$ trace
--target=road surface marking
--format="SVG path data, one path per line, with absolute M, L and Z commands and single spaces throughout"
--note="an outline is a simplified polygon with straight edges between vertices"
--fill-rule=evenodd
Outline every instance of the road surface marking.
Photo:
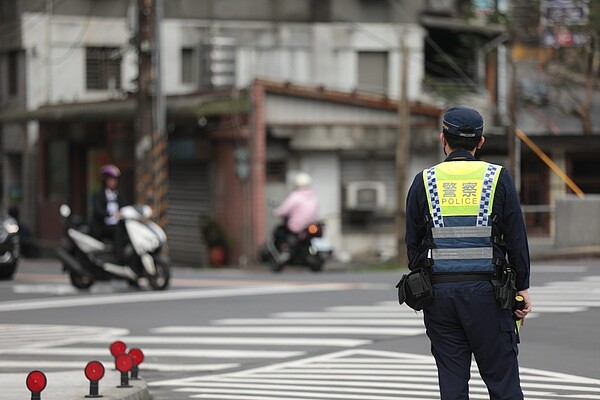
M 145 348 L 144 355 L 148 357 L 174 357 L 197 358 L 264 358 L 268 359 L 275 358 L 287 358 L 300 356 L 306 353 L 301 351 L 276 351 L 213 349 L 167 349 Z M 54 356 L 101 356 L 106 355 L 108 347 L 104 349 L 96 348 L 72 347 L 62 347 L 60 348 L 24 348 L 12 350 L 3 350 L 2 353 L 7 354 Z
M 433 400 L 439 398 L 435 361 L 432 356 L 365 349 L 352 349 L 258 368 L 215 375 L 166 380 L 148 383 L 151 387 L 164 386 L 174 386 L 178 392 L 189 393 L 191 398 L 275 399 L 280 398 L 309 399 L 404 400 Z M 525 397 L 529 400 L 540 400 L 552 398 L 565 398 L 576 393 L 578 399 L 595 399 L 600 393 L 600 380 L 553 372 L 521 367 L 521 379 Z M 470 399 L 488 399 L 487 389 L 478 374 L 477 367 L 474 362 L 470 387 Z
M 195 290 L 177 290 L 135 293 L 123 293 L 114 295 L 78 296 L 57 299 L 53 298 L 19 301 L 0 302 L 0 312 L 77 307 L 113 304 L 126 304 L 157 301 L 159 302 L 205 298 L 233 297 L 256 295 L 284 294 L 347 290 L 355 287 L 355 284 L 334 283 L 332 284 L 292 285 L 285 285 L 265 287 L 248 287 L 221 289 Z
M 115 337 L 124 336 L 129 335 L 129 330 L 118 328 L 92 327 L 64 325 L 4 324 L 0 324 L 0 354 L 9 351 L 14 351 L 24 347 L 31 348 L 68 345 L 80 342 L 81 338 L 88 337 L 94 337 L 101 341 L 108 341 Z
M 320 346 L 343 347 L 354 347 L 371 344 L 373 340 L 359 339 L 335 338 L 297 338 L 265 337 L 193 337 L 168 336 L 127 336 L 127 342 L 136 346 L 142 344 L 161 344 L 168 343 L 171 345 L 180 345 L 184 344 L 193 345 L 203 344 L 228 345 L 249 345 L 272 346 Z M 90 343 L 104 343 L 101 339 L 94 338 L 82 339 L 81 342 Z
M 344 327 L 332 326 L 328 327 L 318 326 L 305 326 L 295 325 L 293 326 L 239 326 L 234 327 L 230 326 L 195 326 L 165 327 L 152 329 L 152 332 L 164 334 L 169 333 L 175 333 L 200 334 L 204 333 L 215 334 L 219 333 L 223 334 L 258 333 L 289 334 L 338 334 L 359 335 L 388 335 L 395 336 L 400 335 L 404 336 L 409 335 L 417 335 L 426 333 L 424 328 L 393 328 L 377 327 L 373 328 L 365 327 Z
M 5 368 L 16 369 L 20 368 L 27 369 L 36 368 L 41 369 L 82 370 L 87 365 L 88 361 L 59 361 L 37 360 L 0 360 L 0 368 Z M 148 370 L 166 372 L 177 372 L 181 371 L 194 372 L 211 372 L 240 367 L 240 364 L 235 363 L 219 364 L 167 364 L 149 363 L 145 362 L 140 366 L 144 371 Z M 101 361 L 105 367 L 113 366 L 115 362 L 107 358 Z

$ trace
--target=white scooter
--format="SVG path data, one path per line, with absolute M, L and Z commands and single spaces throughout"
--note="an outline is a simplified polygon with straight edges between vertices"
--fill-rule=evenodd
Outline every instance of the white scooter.
M 117 228 L 123 230 L 122 250 L 119 258 L 115 255 L 114 244 L 101 241 L 89 235 L 89 227 L 78 217 L 71 215 L 71 208 L 64 203 L 59 209 L 64 221 L 65 232 L 60 245 L 57 249 L 57 256 L 62 261 L 64 270 L 68 272 L 73 286 L 80 289 L 87 289 L 96 281 L 103 281 L 117 279 L 127 280 L 131 285 L 137 285 L 138 279 L 145 277 L 153 290 L 162 290 L 168 286 L 170 278 L 170 270 L 168 258 L 160 253 L 167 240 L 164 230 L 150 219 L 152 212 L 151 208 L 146 205 L 126 206 L 120 209 L 121 219 Z

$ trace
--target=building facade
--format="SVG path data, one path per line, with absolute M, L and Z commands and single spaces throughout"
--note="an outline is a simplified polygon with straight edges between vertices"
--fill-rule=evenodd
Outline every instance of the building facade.
M 337 0 L 182 0 L 165 2 L 160 39 L 163 90 L 167 98 L 167 131 L 169 139 L 169 235 L 173 260 L 186 264 L 206 264 L 206 251 L 201 244 L 198 221 L 200 215 L 214 215 L 226 229 L 232 246 L 229 262 L 236 265 L 255 258 L 258 247 L 276 222 L 270 212 L 289 190 L 288 182 L 297 170 L 312 173 L 322 205 L 320 210 L 336 253 L 352 256 L 364 253 L 387 254 L 394 253 L 394 212 L 402 195 L 396 189 L 394 148 L 398 129 L 397 99 L 401 89 L 402 47 L 407 48 L 407 91 L 411 104 L 412 149 L 408 177 L 442 158 L 437 141 L 439 113 L 451 104 L 462 103 L 479 108 L 486 118 L 489 140 L 484 157 L 506 165 L 507 96 L 509 79 L 507 34 L 501 25 L 482 21 L 480 14 L 468 20 L 462 11 L 467 1 L 428 2 Z M 2 27 L 12 34 L 0 46 L 0 119 L 2 123 L 2 206 L 18 204 L 41 245 L 51 248 L 60 235 L 58 205 L 67 201 L 82 215 L 88 212 L 90 194 L 97 185 L 96 166 L 111 160 L 124 170 L 122 189 L 128 198 L 134 198 L 135 104 L 137 69 L 136 43 L 136 1 L 50 0 L 44 2 L 1 0 Z M 378 200 L 366 208 L 355 203 L 357 190 L 369 187 Z

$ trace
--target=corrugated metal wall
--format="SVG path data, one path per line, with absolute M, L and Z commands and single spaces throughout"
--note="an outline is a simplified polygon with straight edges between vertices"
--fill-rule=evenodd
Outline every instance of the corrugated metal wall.
M 169 166 L 169 189 L 168 226 L 167 231 L 171 261 L 175 264 L 193 266 L 207 266 L 207 252 L 200 233 L 199 224 L 199 216 L 208 213 L 210 209 L 210 198 L 208 164 L 201 162 L 191 163 L 174 163 Z

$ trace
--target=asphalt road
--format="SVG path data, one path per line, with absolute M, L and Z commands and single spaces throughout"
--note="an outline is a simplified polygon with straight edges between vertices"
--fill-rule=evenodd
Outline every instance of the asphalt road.
M 0 281 L 0 373 L 75 370 L 94 358 L 109 366 L 113 363 L 108 348 L 114 340 L 123 340 L 129 348 L 141 348 L 146 358 L 140 366 L 140 374 L 149 384 L 154 400 L 198 398 L 249 400 L 270 399 L 371 399 L 375 400 L 438 399 L 435 369 L 420 315 L 397 303 L 394 287 L 402 271 L 351 272 L 337 269 L 318 274 L 290 269 L 277 276 L 263 269 L 241 270 L 199 270 L 174 268 L 171 288 L 165 291 L 133 290 L 121 282 L 96 284 L 90 291 L 80 292 L 72 288 L 53 260 L 28 260 L 20 266 L 14 281 Z M 600 329 L 600 259 L 533 263 L 532 293 L 534 313 L 523 328 L 520 360 L 523 386 L 527 399 L 600 399 L 600 360 L 597 339 Z M 474 368 L 471 390 L 473 399 L 488 398 Z

